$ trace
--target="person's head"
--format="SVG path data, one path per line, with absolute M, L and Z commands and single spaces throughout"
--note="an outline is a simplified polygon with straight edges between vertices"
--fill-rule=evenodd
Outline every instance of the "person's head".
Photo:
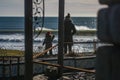
M 66 18 L 70 18 L 70 13 L 68 13 L 66 17 Z
M 69 13 L 66 15 L 70 17 L 70 13 Z
M 46 35 L 50 35 L 51 33 L 49 30 L 46 34 Z

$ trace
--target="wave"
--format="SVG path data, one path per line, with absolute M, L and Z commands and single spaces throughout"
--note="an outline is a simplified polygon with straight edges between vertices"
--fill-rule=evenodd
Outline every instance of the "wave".
M 97 30 L 94 28 L 90 28 L 86 26 L 79 26 L 75 25 L 75 27 L 77 31 L 86 30 Z
M 24 29 L 2 29 L 1 28 L 0 33 L 24 33 Z M 90 28 L 86 26 L 79 26 L 75 25 L 75 27 L 78 32 L 81 31 L 96 31 L 96 29 L 94 28 Z M 44 27 L 42 29 L 43 32 L 51 31 L 52 32 L 58 32 L 58 29 L 54 28 L 56 29 Z M 37 32 L 41 30 L 41 27 L 38 27 L 34 30 Z
M 7 33 L 3 34 L 0 34 L 0 42 L 24 42 L 24 34 L 22 33 L 16 33 L 12 34 Z M 93 29 L 86 27 L 88 26 L 75 26 L 77 30 L 77 34 L 75 35 L 80 36 L 83 34 L 83 36 L 91 34 L 94 34 L 96 32 L 92 31 L 97 29 Z M 56 29 L 52 29 L 44 27 L 43 29 L 43 34 L 40 34 L 40 36 L 34 39 L 34 42 L 43 42 L 45 34 L 44 33 L 44 32 L 48 31 L 52 31 L 56 33 L 57 33 L 58 30 Z M 56 37 L 54 41 L 53 40 L 54 43 L 58 42 L 58 37 L 57 39 L 58 35 L 59 34 L 55 34 Z M 41 27 L 37 27 L 38 28 L 34 29 L 38 31 L 41 30 Z M 75 40 L 78 41 L 79 41 L 79 39 Z M 86 30 L 86 31 L 85 32 L 85 30 Z M 82 33 L 82 31 L 83 31 L 83 32 Z
M 0 43 L 1 45 L 0 46 L 3 46 L 7 49 L 24 50 L 24 34 L 18 33 L 20 34 L 16 33 L 18 34 L 0 34 Z M 73 37 L 74 42 L 85 42 L 83 41 L 87 42 L 92 41 L 96 39 L 97 40 L 96 36 L 82 36 L 77 35 L 73 36 L 74 38 Z M 42 45 L 45 35 L 46 34 L 43 34 L 33 40 L 33 46 L 39 47 L 37 46 L 44 46 Z M 58 43 L 58 35 L 55 35 L 55 37 L 53 41 L 53 45 Z
M 0 42 L 24 42 L 24 34 L 18 34 L 18 33 L 17 34 L 0 34 Z M 74 41 L 86 41 L 86 40 L 88 41 L 90 39 L 91 40 L 91 38 L 85 38 L 85 36 L 83 38 L 80 36 L 79 35 L 74 35 Z M 33 41 L 38 43 L 39 42 L 39 43 L 42 43 L 44 39 L 45 36 L 45 34 L 40 34 L 41 35 L 33 40 Z M 55 39 L 53 40 L 53 43 L 57 43 L 58 42 L 58 35 L 57 34 L 55 34 Z M 94 36 L 93 36 L 94 37 Z M 81 38 L 82 38 L 82 39 Z M 83 40 L 84 39 L 84 40 Z
M 58 31 L 58 29 L 52 29 L 44 27 L 43 26 L 42 31 Z M 34 30 L 38 31 L 41 30 L 41 27 L 38 27 Z
M 23 42 L 24 41 L 24 37 L 23 34 L 20 34 L 16 33 L 14 34 L 1 34 L 0 37 L 0 42 Z
M 91 30 L 97 30 L 94 28 L 90 28 L 86 26 L 79 26 L 75 25 L 76 30 L 78 31 Z M 45 31 L 58 31 L 58 29 L 54 29 L 43 27 L 43 29 L 41 30 Z M 42 27 L 38 27 L 34 30 L 38 31 L 42 29 L 40 28 Z

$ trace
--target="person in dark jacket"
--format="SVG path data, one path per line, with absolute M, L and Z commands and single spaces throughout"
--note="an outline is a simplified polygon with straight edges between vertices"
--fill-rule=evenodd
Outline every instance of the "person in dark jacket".
M 66 17 L 65 16 L 64 25 L 64 53 L 68 53 L 67 52 L 69 49 L 69 53 L 73 52 L 72 51 L 73 40 L 73 36 L 76 32 L 75 26 L 74 25 L 72 21 L 69 13 L 68 13 Z M 67 49 L 68 47 L 68 50 Z
M 50 33 L 52 32 L 47 32 L 45 36 L 45 38 L 43 42 L 43 45 L 45 45 L 45 50 L 51 47 L 52 47 L 52 42 L 55 36 L 52 34 Z M 50 55 L 52 55 L 52 48 L 49 52 Z M 46 54 L 47 54 L 47 53 L 46 52 Z

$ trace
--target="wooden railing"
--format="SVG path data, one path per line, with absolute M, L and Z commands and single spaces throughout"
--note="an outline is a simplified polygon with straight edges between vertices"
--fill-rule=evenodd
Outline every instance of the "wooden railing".
M 0 56 L 0 80 L 7 80 L 8 78 L 9 80 L 13 80 L 13 76 L 15 78 L 15 80 L 20 80 L 20 65 L 24 63 L 21 63 L 21 57 L 18 56 Z M 16 67 L 13 68 L 13 65 L 15 65 Z M 15 71 L 15 73 L 13 71 Z M 13 69 L 15 69 L 13 70 Z M 16 73 L 17 72 L 17 73 Z
M 20 61 L 24 60 L 23 57 L 19 56 L 9 56 L 3 55 L 1 56 L 0 57 L 0 80 L 3 79 L 1 80 L 6 80 L 4 79 L 9 78 L 9 80 L 13 80 L 12 79 L 14 75 L 12 74 L 13 72 L 12 73 L 13 69 L 12 71 L 13 67 L 12 69 L 13 65 L 16 65 L 16 69 L 15 67 L 16 72 L 17 72 L 15 76 L 16 80 L 19 80 L 21 76 L 20 75 L 20 65 L 25 63 L 23 61 L 23 63 Z M 82 45 L 87 44 L 92 44 L 93 46 L 93 50 L 95 51 L 97 49 L 98 45 L 96 44 L 102 44 L 99 42 L 74 42 L 74 44 L 80 44 L 78 45 L 84 44 Z M 75 70 L 88 72 L 92 73 L 96 72 L 93 70 L 89 70 L 81 68 L 77 68 L 68 66 L 64 66 L 64 68 L 71 69 Z M 50 48 L 51 49 L 46 50 L 41 53 L 33 55 L 33 59 L 35 59 L 40 56 L 42 56 L 45 52 L 55 48 L 58 46 L 56 45 Z M 53 66 L 59 67 L 61 66 L 57 64 L 53 64 L 46 62 L 39 61 L 34 63 L 38 63 L 42 65 L 47 65 L 50 66 L 48 65 Z M 6 51 L 5 52 L 6 54 Z

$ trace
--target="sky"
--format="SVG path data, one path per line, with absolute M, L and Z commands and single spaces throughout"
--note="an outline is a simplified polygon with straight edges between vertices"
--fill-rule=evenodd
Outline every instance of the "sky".
M 107 6 L 103 5 L 100 5 L 98 1 L 99 0 L 65 0 L 65 16 L 67 13 L 71 13 L 71 16 L 97 16 L 97 13 L 100 8 L 103 8 Z M 0 0 L 0 16 L 24 16 L 24 0 Z M 58 16 L 58 4 L 59 0 L 45 0 L 45 16 Z

